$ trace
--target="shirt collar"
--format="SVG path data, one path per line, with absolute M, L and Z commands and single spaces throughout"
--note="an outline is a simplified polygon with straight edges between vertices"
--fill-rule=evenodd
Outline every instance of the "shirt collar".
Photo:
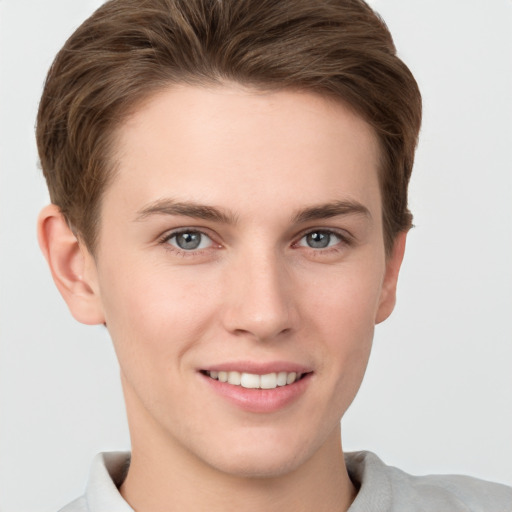
M 87 505 L 88 512 L 134 512 L 133 510 L 123 498 L 118 489 L 125 477 L 130 460 L 130 452 L 110 452 L 108 453 L 100 453 L 94 459 L 92 464 L 85 494 Z

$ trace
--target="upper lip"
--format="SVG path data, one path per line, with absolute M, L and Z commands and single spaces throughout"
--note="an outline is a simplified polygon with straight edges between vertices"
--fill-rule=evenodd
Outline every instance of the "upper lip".
M 247 373 L 261 375 L 282 372 L 292 373 L 292 372 L 304 374 L 313 371 L 310 367 L 304 365 L 286 361 L 257 362 L 255 361 L 234 361 L 230 362 L 225 362 L 211 365 L 206 367 L 200 368 L 200 370 L 209 372 L 212 371 L 237 371 L 241 373 Z

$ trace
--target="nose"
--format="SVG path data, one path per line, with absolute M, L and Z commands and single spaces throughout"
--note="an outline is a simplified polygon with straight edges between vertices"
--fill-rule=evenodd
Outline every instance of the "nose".
M 275 339 L 289 333 L 297 327 L 297 316 L 293 292 L 292 279 L 284 261 L 276 254 L 254 251 L 250 254 L 240 255 L 232 265 L 227 273 L 225 281 L 226 286 L 224 318 L 224 325 L 227 330 L 235 335 L 246 336 L 262 341 Z

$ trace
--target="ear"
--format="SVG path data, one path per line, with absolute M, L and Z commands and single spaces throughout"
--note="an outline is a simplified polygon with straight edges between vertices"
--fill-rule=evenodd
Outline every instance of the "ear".
M 60 210 L 56 205 L 51 204 L 44 208 L 38 216 L 38 239 L 40 247 L 49 266 L 55 283 L 75 319 L 84 324 L 103 324 L 105 321 L 98 289 L 96 267 L 93 257 L 85 247 L 72 232 Z
M 395 307 L 396 299 L 396 292 L 398 277 L 405 250 L 407 233 L 405 230 L 396 236 L 391 254 L 387 257 L 385 274 L 382 286 L 380 300 L 375 321 L 376 324 L 381 323 L 389 317 Z

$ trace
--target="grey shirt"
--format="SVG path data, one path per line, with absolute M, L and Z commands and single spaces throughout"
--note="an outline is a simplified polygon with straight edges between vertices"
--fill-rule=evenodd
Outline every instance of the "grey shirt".
M 345 455 L 348 472 L 355 486 L 359 488 L 358 494 L 348 512 L 512 512 L 512 488 L 466 476 L 446 475 L 412 476 L 396 468 L 385 465 L 373 452 L 352 452 Z M 125 476 L 129 463 L 129 453 L 113 452 L 100 454 L 93 461 L 89 479 L 84 495 L 63 508 L 60 512 L 134 512 L 119 493 L 118 488 Z

